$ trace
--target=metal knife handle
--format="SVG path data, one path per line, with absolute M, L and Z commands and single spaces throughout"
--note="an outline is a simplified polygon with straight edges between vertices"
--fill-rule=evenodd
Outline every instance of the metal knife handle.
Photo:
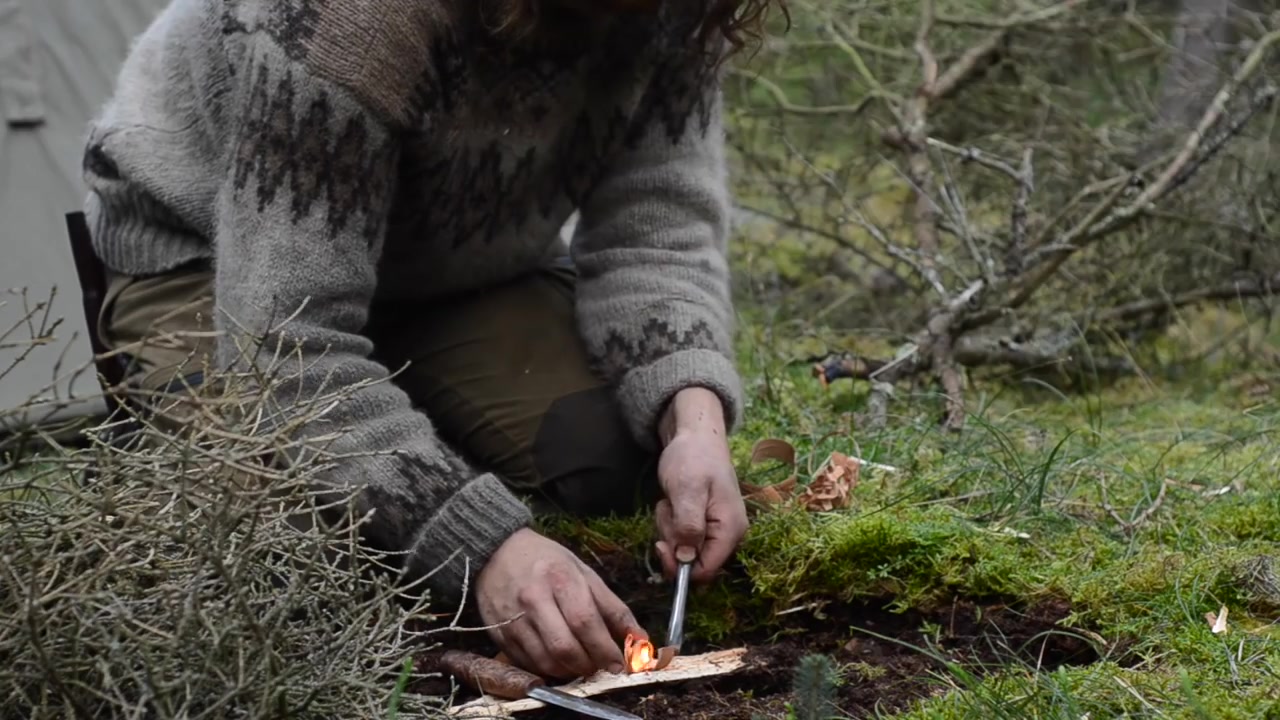
M 455 650 L 446 650 L 440 657 L 440 665 L 444 671 L 456 677 L 463 683 L 474 690 L 507 700 L 516 700 L 526 698 L 532 689 L 546 684 L 542 678 L 518 668 L 478 654 Z

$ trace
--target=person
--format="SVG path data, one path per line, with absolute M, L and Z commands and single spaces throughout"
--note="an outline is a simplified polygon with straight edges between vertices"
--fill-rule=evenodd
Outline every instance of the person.
M 200 385 L 206 368 L 245 370 L 259 357 L 281 357 L 273 392 L 296 399 L 263 425 L 280 428 L 302 416 L 305 400 L 336 386 L 355 389 L 342 402 L 293 429 L 301 442 L 323 440 L 335 461 L 321 481 L 359 490 L 363 541 L 402 554 L 405 576 L 425 578 L 433 603 L 459 600 L 463 587 L 511 661 L 550 678 L 622 670 L 621 638 L 628 632 L 647 637 L 626 604 L 570 550 L 531 529 L 538 507 L 588 516 L 654 508 L 658 557 L 670 577 L 678 557 L 695 559 L 694 581 L 709 581 L 738 548 L 748 525 L 727 442 L 743 413 L 743 384 L 733 361 L 733 316 L 726 251 L 730 214 L 720 80 L 724 63 L 765 15 L 766 0 L 172 0 L 130 50 L 113 95 L 88 129 L 83 165 L 92 242 L 111 278 L 98 332 L 129 361 L 131 387 L 145 392 Z

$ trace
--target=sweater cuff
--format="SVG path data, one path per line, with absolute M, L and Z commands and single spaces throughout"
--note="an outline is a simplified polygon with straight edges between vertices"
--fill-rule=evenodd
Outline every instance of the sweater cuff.
M 414 577 L 431 576 L 425 581 L 430 591 L 432 605 L 443 603 L 455 605 L 464 599 L 470 602 L 474 595 L 476 577 L 497 548 L 513 534 L 532 523 L 532 511 L 493 474 L 485 473 L 459 489 L 422 529 L 412 555 L 410 568 Z M 463 595 L 464 581 L 467 586 L 465 599 Z
M 620 383 L 618 395 L 632 432 L 639 443 L 647 449 L 657 451 L 659 445 L 657 428 L 660 415 L 678 392 L 691 387 L 703 387 L 717 394 L 724 408 L 726 430 L 732 434 L 740 420 L 743 394 L 740 376 L 731 361 L 721 353 L 706 349 L 691 349 L 673 353 L 645 366 L 630 371 Z

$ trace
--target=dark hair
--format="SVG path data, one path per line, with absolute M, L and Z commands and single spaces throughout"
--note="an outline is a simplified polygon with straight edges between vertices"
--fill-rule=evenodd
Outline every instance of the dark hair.
M 732 49 L 729 54 L 737 53 L 746 47 L 749 39 L 752 43 L 758 43 L 763 39 L 765 26 L 770 10 L 776 7 L 783 15 L 789 30 L 790 24 L 790 15 L 786 0 L 712 0 L 700 32 L 699 42 L 708 47 L 721 38 L 728 43 Z
M 721 41 L 727 43 L 729 50 L 721 60 L 746 48 L 749 43 L 757 43 L 764 37 L 764 27 L 770 11 L 775 8 L 782 12 L 789 28 L 791 20 L 786 0 L 616 0 L 616 11 L 653 11 L 664 2 L 693 2 L 705 5 L 704 18 L 696 40 L 706 51 L 720 47 Z M 499 24 L 501 32 L 516 37 L 528 36 L 536 31 L 544 18 L 544 4 L 555 3 L 572 6 L 580 0 L 504 0 Z M 585 0 L 589 4 L 598 6 L 599 0 Z

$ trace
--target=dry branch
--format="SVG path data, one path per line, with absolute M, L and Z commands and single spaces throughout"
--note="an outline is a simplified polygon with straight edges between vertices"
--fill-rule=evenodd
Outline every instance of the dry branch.
M 869 241 L 863 245 L 906 265 L 920 278 L 927 297 L 915 324 L 895 333 L 901 348 L 894 359 L 848 355 L 821 366 L 815 373 L 824 381 L 850 376 L 871 382 L 869 409 L 873 424 L 885 423 L 890 398 L 899 382 L 928 374 L 940 384 L 945 403 L 944 428 L 960 429 L 965 419 L 963 367 L 998 364 L 1025 368 L 1049 366 L 1085 369 L 1110 374 L 1136 371 L 1129 359 L 1095 359 L 1077 345 L 1116 332 L 1121 324 L 1201 301 L 1264 296 L 1272 292 L 1274 265 L 1232 281 L 1210 280 L 1152 297 L 1121 297 L 1112 302 L 1085 302 L 1086 311 L 1050 291 L 1067 292 L 1087 272 L 1119 274 L 1105 259 L 1132 245 L 1134 262 L 1141 263 L 1144 251 L 1134 244 L 1160 207 L 1222 153 L 1262 113 L 1273 106 L 1279 90 L 1263 71 L 1280 41 L 1280 30 L 1272 30 L 1254 41 L 1195 125 L 1169 156 L 1135 170 L 1117 170 L 1112 137 L 1093 132 L 1097 162 L 1064 202 L 1057 172 L 1085 167 L 1043 127 L 1016 139 L 990 133 L 984 141 L 955 140 L 938 127 L 967 95 L 991 90 L 987 70 L 997 61 L 1003 64 L 1033 32 L 1039 40 L 1055 29 L 1075 28 L 1088 43 L 1090 22 L 1106 21 L 1098 8 L 1073 0 L 1000 18 L 957 17 L 939 11 L 940 0 L 925 0 L 913 10 L 913 27 L 901 22 L 893 30 L 916 59 L 911 79 L 896 82 L 885 74 L 892 64 L 870 65 L 853 44 L 857 34 L 830 20 L 832 43 L 852 61 L 853 76 L 886 104 L 879 141 L 893 152 L 894 164 L 909 193 L 905 232 L 896 233 L 849 201 L 848 180 L 793 150 L 794 154 L 826 190 L 824 202 L 838 205 L 835 238 L 843 238 L 842 224 L 861 231 Z M 954 160 L 989 171 L 971 182 L 1003 184 L 1003 229 L 977 228 L 978 222 L 991 224 L 989 200 L 979 221 L 971 211 Z M 1058 128 L 1085 125 L 1069 111 L 1046 103 L 1040 115 Z M 1044 100 L 1031 91 L 1022 97 L 1035 104 Z M 992 140 L 1006 144 L 1000 151 L 983 146 Z M 1085 328 L 1075 338 L 1063 328 Z M 1117 281 L 1117 295 L 1132 289 Z M 897 23 L 904 14 L 884 12 Z M 956 36 L 966 37 L 966 45 L 950 42 Z
M 1075 226 L 1055 239 L 1052 244 L 1055 249 L 1046 259 L 1010 283 L 1006 302 L 970 317 L 964 329 L 971 329 L 990 323 L 1006 312 L 1021 307 L 1074 254 L 1101 238 L 1116 232 L 1131 223 L 1182 184 L 1199 165 L 1223 148 L 1232 135 L 1226 134 L 1211 136 L 1210 131 L 1224 118 L 1228 104 L 1261 67 L 1275 45 L 1280 43 L 1280 29 L 1267 35 L 1259 41 L 1226 85 L 1220 90 L 1194 130 L 1187 135 L 1179 152 L 1164 168 L 1158 176 L 1130 202 L 1115 208 L 1128 186 L 1119 185 Z M 1260 111 L 1270 106 L 1278 92 L 1274 85 L 1266 85 L 1257 92 L 1234 125 L 1237 129 Z
M 429 595 L 400 581 L 393 558 L 369 549 L 360 538 L 362 518 L 353 514 L 355 496 L 318 481 L 333 458 L 321 451 L 288 465 L 270 462 L 298 447 L 288 427 L 265 431 L 258 419 L 272 411 L 274 385 L 259 380 L 278 376 L 277 367 L 259 366 L 245 376 L 211 373 L 207 387 L 168 404 L 183 415 L 137 415 L 129 435 L 113 436 L 129 417 L 88 429 L 88 448 L 74 450 L 50 445 L 40 454 L 14 456 L 0 479 L 0 647 L 0 692 L 6 712 L 16 717 L 178 718 L 209 717 L 381 718 L 404 661 L 446 626 L 411 630 L 410 622 L 432 617 Z M 421 717 L 443 717 L 443 698 L 404 696 L 402 711 Z M 354 387 L 303 400 L 304 419 L 350 397 Z

